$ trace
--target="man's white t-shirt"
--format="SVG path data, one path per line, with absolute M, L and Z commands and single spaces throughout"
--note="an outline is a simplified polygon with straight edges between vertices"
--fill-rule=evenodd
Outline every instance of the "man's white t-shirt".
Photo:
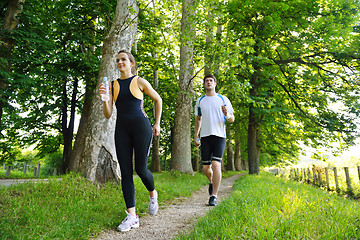
M 233 113 L 233 109 L 231 104 L 229 100 L 226 96 L 221 95 L 221 98 L 218 93 L 214 96 L 205 96 L 197 99 L 195 107 L 195 116 L 199 116 L 199 100 L 200 102 L 201 120 L 200 137 L 204 137 L 208 136 L 213 135 L 221 137 L 226 138 L 225 125 L 226 120 L 221 107 L 225 104 L 229 113 Z

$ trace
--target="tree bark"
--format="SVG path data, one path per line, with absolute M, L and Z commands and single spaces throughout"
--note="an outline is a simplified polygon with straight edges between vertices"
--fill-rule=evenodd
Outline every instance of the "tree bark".
M 256 112 L 256 108 L 253 103 L 250 103 L 249 110 L 248 133 L 248 154 L 249 174 L 259 174 L 259 160 L 260 150 L 258 146 L 259 136 L 260 118 L 258 113 Z M 258 63 L 254 60 L 253 64 L 254 72 L 250 80 L 250 86 L 251 84 L 250 92 L 250 96 L 252 99 L 256 99 L 258 95 L 258 90 L 261 84 L 259 78 L 259 72 L 261 71 Z M 256 40 L 254 46 L 254 56 L 258 57 L 260 49 L 260 44 L 259 40 Z
M 191 163 L 191 123 L 192 97 L 194 93 L 193 88 L 193 42 L 192 43 L 195 33 L 195 24 L 192 17 L 195 15 L 195 11 L 194 0 L 184 0 L 182 4 L 181 36 L 180 61 L 179 89 L 175 114 L 172 151 L 171 162 L 171 169 L 180 171 L 181 172 L 192 173 L 193 171 Z
M 236 171 L 238 171 L 243 170 L 241 164 L 241 155 L 240 142 L 241 144 L 240 139 L 240 137 L 238 133 L 235 133 L 235 145 L 234 162 L 234 166 Z
M 65 173 L 69 171 L 69 164 L 71 160 L 72 148 L 72 143 L 74 134 L 75 118 L 76 105 L 77 103 L 76 97 L 78 89 L 78 78 L 75 78 L 74 80 L 72 96 L 71 98 L 70 115 L 69 123 L 68 124 L 67 110 L 68 112 L 67 99 L 67 95 L 66 83 L 64 83 L 63 92 L 63 103 L 62 118 L 61 122 L 62 128 L 63 140 L 64 148 L 63 153 L 62 172 Z
M 116 69 L 115 59 L 118 52 L 123 49 L 130 51 L 136 35 L 137 27 L 137 15 L 139 10 L 137 2 L 133 0 L 118 0 L 115 14 L 112 25 L 107 35 L 104 40 L 99 76 L 97 82 L 97 86 L 95 89 L 87 88 L 91 91 L 87 95 L 88 99 L 85 99 L 85 103 L 81 119 L 80 127 L 75 142 L 74 148 L 70 165 L 70 169 L 82 172 L 88 179 L 95 182 L 102 183 L 112 179 L 120 180 L 120 171 L 115 150 L 114 135 L 116 116 L 116 109 L 115 105 L 112 115 L 110 119 L 105 118 L 102 111 L 102 103 L 98 94 L 97 90 L 103 76 L 107 76 L 110 79 L 114 80 L 118 78 L 120 74 Z M 84 117 L 89 118 L 84 120 Z
M 159 147 L 160 149 L 160 136 L 156 136 L 153 138 L 152 147 L 152 152 L 151 167 L 151 171 L 154 172 L 159 172 L 161 171 L 160 158 Z M 153 71 L 153 80 L 154 88 L 157 92 L 158 90 L 158 71 L 155 65 L 155 69 Z M 154 59 L 156 59 L 158 54 L 154 53 L 153 56 Z M 155 106 L 154 108 L 154 116 L 155 114 Z
M 25 0 L 9 0 L 6 9 L 7 9 L 3 20 L 2 30 L 9 33 L 4 35 L 7 37 L 0 38 L 0 57 L 10 56 L 12 54 L 14 46 L 14 40 L 11 36 L 13 30 L 17 28 L 19 21 L 17 17 L 22 12 L 23 6 L 22 6 Z M 4 108 L 7 101 L 7 98 L 0 94 L 0 131 L 1 129 L 1 122 Z M 6 76 L 0 76 L 0 93 L 7 85 Z M 5 72 L 9 72 L 11 66 L 9 62 L 1 67 Z
M 195 153 L 193 157 L 192 158 L 192 164 L 193 170 L 197 172 L 198 170 L 199 172 L 199 164 L 200 156 L 199 158 L 200 153 L 198 152 L 200 152 L 200 148 L 198 147 L 195 148 Z
M 212 74 L 213 56 L 213 52 L 211 51 L 213 43 L 213 27 L 211 23 L 212 18 L 213 20 L 214 15 L 213 11 L 209 11 L 208 14 L 207 19 L 209 27 L 207 30 L 206 41 L 205 40 L 206 48 L 207 49 L 204 53 L 204 64 L 205 62 L 204 71 L 204 75 Z
M 227 138 L 226 142 L 227 158 L 226 170 L 233 171 L 235 171 L 234 160 L 234 154 L 233 147 L 231 142 L 232 136 L 230 127 L 227 127 L 226 130 Z
M 154 172 L 159 172 L 161 171 L 160 158 L 159 150 L 160 142 L 160 138 L 159 136 L 155 136 L 153 139 L 152 146 L 152 152 L 151 167 L 151 171 Z
M 259 172 L 258 165 L 259 167 L 258 160 L 259 162 L 258 156 L 257 135 L 257 133 L 258 123 L 257 123 L 254 111 L 254 107 L 251 105 L 249 109 L 249 113 L 248 134 L 248 152 L 249 172 L 251 174 L 258 174 Z

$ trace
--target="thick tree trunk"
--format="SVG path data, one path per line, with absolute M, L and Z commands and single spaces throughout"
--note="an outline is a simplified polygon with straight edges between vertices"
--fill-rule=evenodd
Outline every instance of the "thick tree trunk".
M 241 158 L 241 166 L 242 170 L 248 170 L 249 168 L 248 162 L 245 162 L 247 161 L 243 158 Z
M 227 158 L 226 170 L 233 171 L 235 171 L 234 160 L 234 154 L 233 147 L 231 142 L 232 136 L 230 127 L 228 127 L 227 129 L 226 127 L 227 140 L 226 142 Z
M 105 119 L 102 110 L 102 103 L 97 92 L 98 86 L 87 95 L 89 99 L 89 105 L 85 105 L 81 121 L 81 125 L 77 135 L 74 148 L 74 153 L 70 164 L 71 170 L 81 171 L 89 180 L 101 183 L 114 178 L 120 180 L 120 171 L 115 150 L 114 135 L 116 116 L 116 110 L 115 106 L 111 119 Z M 138 6 L 136 1 L 132 0 L 118 0 L 115 14 L 112 26 L 108 34 L 105 38 L 102 50 L 102 57 L 97 85 L 99 85 L 103 76 L 106 76 L 113 81 L 119 77 L 119 73 L 116 69 L 115 59 L 118 52 L 123 49 L 130 51 L 132 44 L 134 41 L 137 29 L 137 20 Z M 83 121 L 83 117 L 87 117 L 90 119 Z M 134 11 L 128 8 L 134 9 Z
M 18 25 L 18 19 L 17 17 L 21 12 L 23 8 L 23 4 L 26 0 L 9 0 L 6 9 L 7 9 L 3 20 L 2 30 L 9 33 L 3 35 L 0 39 L 0 57 L 10 56 L 12 54 L 14 46 L 14 40 L 11 36 L 12 31 L 16 29 Z M 8 100 L 4 96 L 0 94 L 0 131 L 1 129 L 1 123 L 3 112 L 5 105 Z M 0 93 L 7 85 L 6 76 L 0 75 Z M 8 63 L 0 66 L 5 72 L 10 72 L 10 63 Z
M 193 87 L 193 44 L 192 40 L 195 34 L 195 26 L 193 21 L 193 17 L 195 14 L 194 0 L 184 0 L 182 4 L 181 36 L 180 59 L 179 93 L 178 93 L 174 124 L 173 140 L 171 162 L 171 169 L 183 172 L 192 173 L 193 171 L 191 163 L 191 128 L 190 124 L 191 120 L 192 105 Z
M 243 170 L 241 164 L 241 156 L 240 141 L 239 136 L 238 134 L 234 134 L 236 135 L 235 144 L 234 162 L 234 166 L 236 171 L 238 171 Z

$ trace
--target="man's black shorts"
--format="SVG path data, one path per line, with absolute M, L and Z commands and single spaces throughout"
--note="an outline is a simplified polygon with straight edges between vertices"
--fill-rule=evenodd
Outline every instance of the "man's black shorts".
M 210 135 L 211 136 L 202 137 L 201 140 L 201 157 L 202 165 L 210 165 L 213 161 L 217 161 L 221 163 L 223 154 L 225 149 L 226 139 L 218 136 Z

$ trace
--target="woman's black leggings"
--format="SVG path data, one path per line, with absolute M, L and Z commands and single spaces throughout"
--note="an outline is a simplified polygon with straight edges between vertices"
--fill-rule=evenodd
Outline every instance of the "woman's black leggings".
M 139 118 L 134 120 L 117 120 L 115 131 L 115 144 L 118 161 L 121 169 L 121 184 L 126 206 L 128 208 L 135 207 L 135 189 L 133 179 L 133 165 L 132 158 L 134 149 L 135 155 L 135 168 L 136 172 L 149 192 L 155 190 L 153 174 L 147 169 L 148 158 L 150 147 L 152 140 L 152 127 L 148 118 Z

